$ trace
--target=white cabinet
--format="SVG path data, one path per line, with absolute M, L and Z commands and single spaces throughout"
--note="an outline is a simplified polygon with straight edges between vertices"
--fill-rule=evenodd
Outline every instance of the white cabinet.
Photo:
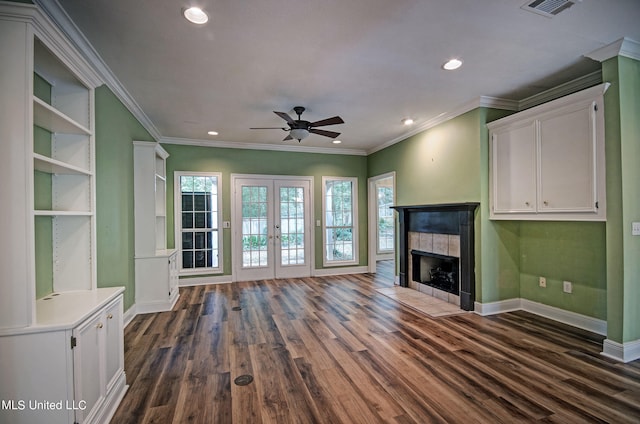
M 492 213 L 531 213 L 536 211 L 536 125 L 530 121 L 510 127 L 496 129 L 491 136 L 492 166 L 494 186 L 492 209 Z
M 0 409 L 0 422 L 23 423 L 107 422 L 127 388 L 123 366 L 122 303 L 123 288 L 98 288 L 96 266 L 95 150 L 94 131 L 94 89 L 103 83 L 63 35 L 35 5 L 0 1 L 0 163 L 0 178 L 5 182 L 0 189 L 0 300 L 0 399 L 9 401 L 10 407 Z M 105 308 L 112 308 L 109 332 L 100 332 L 87 321 L 106 314 Z M 82 355 L 71 348 L 72 337 L 83 340 Z M 108 384 L 107 373 L 113 374 Z
M 122 393 L 122 378 L 124 366 L 123 351 L 123 326 L 122 295 L 106 306 L 73 330 L 73 339 L 74 386 L 75 398 L 85 403 L 78 406 L 76 413 L 76 422 L 80 423 L 91 422 L 103 422 L 105 417 L 112 415 L 107 411 L 117 406 L 113 397 Z
M 158 143 L 152 142 L 134 141 L 134 198 L 135 220 L 135 259 L 136 305 L 137 312 L 142 313 L 165 311 L 170 310 L 178 299 L 178 287 L 177 250 L 166 249 L 166 159 L 169 155 Z
M 603 84 L 487 124 L 490 130 L 490 207 L 492 219 L 527 220 L 586 220 L 597 221 L 606 219 L 605 185 L 603 94 L 609 84 Z
M 71 292 L 48 296 L 38 301 L 39 311 L 36 324 L 21 331 L 0 331 L 0 398 L 11 402 L 12 407 L 0 409 L 0 422 L 23 423 L 45 422 L 53 424 L 83 423 L 107 423 L 115 411 L 126 390 L 123 355 L 122 300 L 123 287 Z
M 146 313 L 164 311 L 170 310 L 176 302 L 179 296 L 178 285 L 177 250 L 170 249 L 170 250 L 157 251 L 155 255 L 151 257 L 136 257 L 135 262 L 136 294 L 136 308 L 138 313 Z

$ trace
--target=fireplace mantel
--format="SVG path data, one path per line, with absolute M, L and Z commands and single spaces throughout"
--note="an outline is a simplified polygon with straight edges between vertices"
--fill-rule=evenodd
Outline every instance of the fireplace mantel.
M 470 311 L 474 309 L 475 296 L 474 235 L 474 215 L 479 203 L 473 202 L 462 203 L 421 205 L 393 206 L 391 207 L 399 213 L 399 280 L 401 286 L 408 287 L 410 270 L 408 268 L 408 232 L 417 232 L 460 235 L 460 305 L 461 309 Z

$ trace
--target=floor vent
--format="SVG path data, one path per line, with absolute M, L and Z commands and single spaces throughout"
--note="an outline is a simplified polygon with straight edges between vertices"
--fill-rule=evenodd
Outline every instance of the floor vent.
M 245 386 L 249 384 L 253 381 L 253 376 L 249 375 L 241 375 L 234 380 L 234 383 L 239 386 Z
M 549 17 L 552 17 L 567 9 L 577 2 L 582 0 L 534 0 L 536 1 L 528 2 L 522 6 L 523 9 L 539 14 Z

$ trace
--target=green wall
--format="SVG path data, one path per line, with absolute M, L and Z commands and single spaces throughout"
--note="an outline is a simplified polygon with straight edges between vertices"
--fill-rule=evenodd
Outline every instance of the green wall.
M 596 222 L 521 222 L 520 227 L 520 289 L 522 298 L 604 320 L 606 320 L 606 231 L 604 223 Z M 564 280 L 571 281 L 573 286 L 571 295 L 563 292 L 563 284 Z M 547 288 L 540 288 L 538 279 L 541 275 L 547 279 Z
M 39 299 L 53 292 L 53 227 L 52 218 L 48 216 L 36 216 L 34 221 L 35 229 L 35 263 L 36 299 Z M 34 171 L 34 209 L 50 210 L 52 205 L 52 181 L 51 174 Z M 34 126 L 34 152 L 51 157 L 51 133 L 43 128 Z M 33 84 L 35 95 L 47 103 L 51 104 L 51 85 L 38 75 L 34 74 Z
M 479 109 L 469 112 L 368 156 L 368 177 L 376 176 L 391 171 L 396 171 L 396 198 L 399 205 L 448 203 L 457 202 L 480 202 L 480 114 Z
M 631 223 L 640 221 L 640 191 L 637 186 L 640 179 L 640 167 L 636 164 L 640 158 L 640 71 L 640 61 L 622 57 L 615 57 L 602 63 L 603 80 L 610 82 L 611 86 L 605 95 L 606 126 L 607 204 L 607 284 L 608 338 L 619 343 L 640 339 L 640 314 L 638 306 L 640 296 L 640 237 L 631 235 Z
M 169 247 L 175 247 L 174 234 L 174 218 L 173 175 L 174 171 L 220 172 L 222 176 L 223 220 L 231 221 L 231 197 L 230 178 L 231 174 L 284 175 L 299 176 L 314 176 L 314 222 L 322 217 L 321 209 L 322 205 L 322 176 L 358 177 L 358 213 L 359 265 L 367 265 L 367 204 L 366 189 L 367 158 L 362 156 L 266 151 L 162 144 L 170 155 L 167 161 L 167 219 L 168 223 L 167 238 Z M 230 275 L 232 271 L 231 232 L 225 228 L 223 236 L 223 270 L 225 275 Z M 322 229 L 314 226 L 315 232 L 315 269 L 322 269 Z
M 134 236 L 133 140 L 154 141 L 151 136 L 110 90 L 105 86 L 95 89 L 95 134 L 96 156 L 97 272 L 98 287 L 125 286 L 124 309 L 129 309 L 135 301 Z

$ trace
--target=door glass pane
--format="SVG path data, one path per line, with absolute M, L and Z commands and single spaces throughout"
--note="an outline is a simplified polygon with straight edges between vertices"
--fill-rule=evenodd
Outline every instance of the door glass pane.
M 394 221 L 393 210 L 389 208 L 391 207 L 393 202 L 393 188 L 390 186 L 377 186 L 377 217 L 378 215 L 377 225 L 378 253 L 389 252 L 394 251 Z
M 268 259 L 267 245 L 268 239 L 267 216 L 267 186 L 243 186 L 241 191 L 242 197 L 242 268 L 255 267 L 263 267 L 268 265 Z
M 304 235 L 304 190 L 300 187 L 280 187 L 280 219 L 281 265 L 301 265 L 305 263 Z

